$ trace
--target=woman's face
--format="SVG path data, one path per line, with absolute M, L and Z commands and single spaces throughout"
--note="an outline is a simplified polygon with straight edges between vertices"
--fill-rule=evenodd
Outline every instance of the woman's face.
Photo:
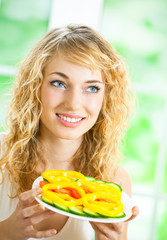
M 40 132 L 44 134 L 48 134 L 57 138 L 66 139 L 74 139 L 81 138 L 95 123 L 97 119 L 102 106 L 103 99 L 104 93 L 104 84 L 102 79 L 102 75 L 100 70 L 92 70 L 84 66 L 77 65 L 66 60 L 60 55 L 52 58 L 50 62 L 46 66 L 44 73 L 44 77 L 43 82 L 41 88 L 41 100 L 43 108 L 42 114 L 40 120 Z

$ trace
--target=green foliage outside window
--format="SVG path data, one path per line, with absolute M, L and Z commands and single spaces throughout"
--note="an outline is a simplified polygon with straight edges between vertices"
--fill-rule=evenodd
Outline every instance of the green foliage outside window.
M 14 65 L 23 59 L 34 44 L 39 39 L 46 33 L 48 26 L 50 0 L 45 1 L 43 0 L 38 1 L 28 0 L 2 0 L 0 3 L 0 53 L 1 51 L 0 58 L 0 65 Z

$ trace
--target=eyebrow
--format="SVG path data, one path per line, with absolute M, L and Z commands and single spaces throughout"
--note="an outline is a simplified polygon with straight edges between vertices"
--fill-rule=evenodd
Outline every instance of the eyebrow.
M 49 75 L 56 74 L 66 79 L 69 79 L 69 77 L 65 74 L 61 72 L 52 72 L 54 73 L 50 73 Z M 101 81 L 97 80 L 89 80 L 85 82 L 88 83 L 96 83 L 105 84 Z
M 89 84 L 93 83 L 92 84 L 96 83 L 105 84 L 101 81 L 97 80 L 89 80 L 87 81 L 85 82 L 87 83 L 91 83 Z
M 49 75 L 56 74 L 66 79 L 69 79 L 69 77 L 63 73 L 61 72 L 52 72 L 54 73 L 50 73 Z

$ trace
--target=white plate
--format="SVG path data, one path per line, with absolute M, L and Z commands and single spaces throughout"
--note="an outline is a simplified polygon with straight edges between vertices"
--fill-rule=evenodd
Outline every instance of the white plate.
M 121 218 L 96 218 L 81 216 L 71 213 L 66 212 L 50 205 L 42 201 L 40 197 L 42 196 L 40 195 L 37 197 L 35 197 L 36 201 L 47 208 L 57 213 L 67 216 L 79 219 L 95 222 L 110 223 L 122 222 L 130 218 L 132 214 L 132 203 L 130 197 L 124 192 L 122 192 L 122 195 L 121 200 L 124 206 L 124 211 L 126 215 L 125 217 Z M 34 182 L 32 188 L 39 186 L 39 182 L 43 180 L 43 179 L 40 175 Z

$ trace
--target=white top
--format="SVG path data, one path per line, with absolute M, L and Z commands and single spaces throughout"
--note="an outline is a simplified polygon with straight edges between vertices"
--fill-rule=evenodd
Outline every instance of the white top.
M 55 236 L 47 238 L 43 238 L 40 240 L 92 240 L 93 238 L 94 232 L 89 222 L 84 220 L 81 220 L 69 217 L 69 218 L 64 226 Z M 18 201 L 18 197 L 13 199 L 9 198 L 8 193 L 10 196 L 10 183 L 8 177 L 7 171 L 4 166 L 3 170 L 5 179 L 4 180 L 3 184 L 0 184 L 0 221 L 4 221 L 3 220 L 8 218 L 14 211 L 16 207 Z M 6 134 L 4 133 L 0 133 L 0 157 L 2 153 L 1 148 L 1 147 L 3 139 Z M 30 240 L 35 240 L 34 238 L 30 238 Z M 0 176 L 0 182 L 2 177 L 1 178 L 1 173 Z

